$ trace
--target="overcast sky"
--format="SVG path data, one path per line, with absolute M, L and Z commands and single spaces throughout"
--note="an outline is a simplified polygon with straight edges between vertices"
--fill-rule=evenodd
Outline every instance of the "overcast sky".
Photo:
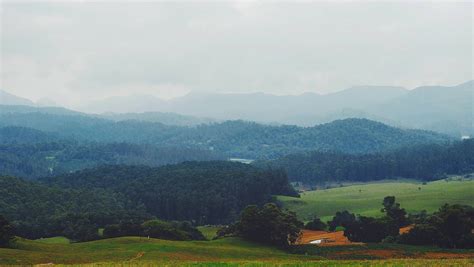
M 388 3 L 348 2 L 329 3 L 321 2 L 279 3 L 257 2 L 154 2 L 132 3 L 111 1 L 98 3 L 87 2 L 63 3 L 55 1 L 50 3 L 20 2 L 2 2 L 1 19 L 1 67 L 0 88 L 14 94 L 35 100 L 45 97 L 66 105 L 76 105 L 80 102 L 114 95 L 149 94 L 165 98 L 179 96 L 191 91 L 237 92 L 264 92 L 278 94 L 298 94 L 308 91 L 322 93 L 332 92 L 356 85 L 393 85 L 411 88 L 422 85 L 453 85 L 472 79 L 473 73 L 473 3 L 423 2 L 419 3 L 405 2 Z

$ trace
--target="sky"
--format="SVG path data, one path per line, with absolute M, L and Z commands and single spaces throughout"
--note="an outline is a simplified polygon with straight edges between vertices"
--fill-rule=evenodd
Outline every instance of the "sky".
M 73 1 L 63 2 L 1 1 L 1 20 L 0 89 L 33 100 L 47 98 L 66 106 L 74 106 L 88 101 L 117 95 L 146 94 L 168 99 L 192 92 L 262 92 L 274 94 L 300 94 L 304 92 L 328 93 L 359 85 L 390 85 L 411 88 L 423 85 L 454 85 L 473 79 L 473 4 L 468 2 L 363 2 L 359 1 L 315 2 L 266 2 L 256 1 L 234 2 L 182 2 Z

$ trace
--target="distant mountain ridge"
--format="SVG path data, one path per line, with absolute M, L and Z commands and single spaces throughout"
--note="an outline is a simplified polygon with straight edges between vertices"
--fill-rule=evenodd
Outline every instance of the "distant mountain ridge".
M 90 113 L 102 113 L 96 117 L 110 119 L 118 121 L 131 119 L 141 121 L 158 122 L 170 125 L 191 126 L 218 121 L 233 120 L 244 120 L 270 124 L 286 124 L 304 126 L 311 126 L 339 119 L 352 118 L 363 118 L 379 121 L 393 126 L 431 130 L 448 134 L 459 138 L 465 135 L 474 136 L 474 81 L 470 81 L 454 86 L 424 86 L 409 90 L 401 87 L 387 86 L 359 86 L 333 93 L 324 95 L 313 93 L 305 93 L 301 95 L 292 95 L 280 96 L 262 93 L 227 94 L 191 92 L 187 95 L 169 100 L 164 100 L 148 95 L 117 96 L 102 100 L 92 102 L 77 109 Z M 3 102 L 0 98 L 0 104 L 7 102 L 11 105 L 20 102 L 24 105 L 32 105 L 31 101 L 23 100 L 5 101 L 15 97 L 9 94 Z M 53 113 L 59 110 L 48 110 Z
M 367 118 L 398 126 L 431 130 L 442 132 L 458 137 L 465 135 L 474 135 L 473 104 L 474 93 L 473 80 L 462 84 L 454 86 L 424 86 L 409 90 L 401 87 L 385 86 L 360 86 L 325 95 L 310 93 L 295 96 L 291 95 L 282 96 L 260 93 L 226 94 L 193 92 L 184 96 L 166 101 L 156 98 L 144 97 L 147 101 L 137 102 L 137 97 L 121 97 L 119 103 L 113 104 L 113 98 L 87 106 L 87 110 L 106 110 L 120 112 L 124 110 L 112 108 L 128 100 L 130 104 L 123 107 L 128 110 L 132 107 L 139 107 L 133 112 L 140 112 L 144 110 L 160 112 L 170 112 L 192 116 L 213 118 L 219 120 L 235 120 L 240 119 L 265 123 L 294 124 L 302 126 L 312 126 L 337 119 L 352 118 Z M 145 103 L 155 103 L 151 106 Z
M 0 104 L 3 105 L 24 105 L 31 106 L 35 104 L 32 101 L 25 98 L 19 97 L 2 90 L 0 90 Z

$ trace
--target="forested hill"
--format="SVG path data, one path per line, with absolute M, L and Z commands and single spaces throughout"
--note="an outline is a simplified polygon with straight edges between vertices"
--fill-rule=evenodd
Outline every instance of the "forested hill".
M 114 121 L 79 115 L 63 115 L 40 113 L 8 113 L 0 114 L 0 127 L 14 126 L 27 127 L 39 130 L 65 138 L 81 141 L 107 142 L 123 142 L 139 144 L 152 144 L 157 146 L 190 147 L 220 152 L 229 157 L 234 157 L 256 159 L 273 159 L 288 154 L 314 150 L 325 151 L 329 150 L 355 154 L 360 153 L 373 153 L 421 143 L 444 142 L 450 140 L 446 136 L 426 131 L 401 129 L 388 126 L 377 122 L 364 119 L 346 119 L 307 128 L 292 126 L 273 126 L 241 121 L 230 121 L 192 127 L 181 127 L 141 121 Z
M 439 179 L 451 174 L 466 174 L 474 172 L 474 138 L 449 144 L 425 144 L 402 148 L 391 152 L 361 155 L 352 155 L 335 152 L 324 152 L 316 151 L 286 156 L 276 160 L 255 162 L 259 166 L 275 168 L 283 168 L 288 174 L 290 181 L 299 181 L 311 184 L 345 181 L 358 181 L 362 182 L 385 179 L 402 178 L 411 178 L 425 180 Z
M 233 222 L 245 206 L 252 204 L 263 204 L 271 201 L 274 194 L 296 196 L 295 192 L 289 184 L 285 173 L 281 171 L 264 171 L 249 165 L 224 161 L 212 161 L 210 162 L 191 162 L 154 168 L 143 166 L 104 166 L 52 178 L 47 178 L 34 182 L 12 177 L 0 177 L 0 213 L 13 223 L 19 236 L 31 238 L 54 236 L 66 236 L 75 240 L 88 240 L 97 236 L 97 230 L 105 225 L 130 222 L 141 223 L 144 219 L 155 217 L 168 220 L 188 220 L 200 224 L 219 224 Z
M 293 188 L 289 185 L 286 174 L 282 171 L 262 170 L 250 165 L 225 161 L 210 161 L 208 162 L 187 162 L 175 165 L 169 165 L 157 168 L 153 168 L 142 166 L 107 166 L 85 170 L 66 175 L 41 179 L 44 184 L 66 188 L 103 189 L 123 194 L 130 201 L 144 204 L 147 212 L 163 219 L 184 220 L 194 220 L 200 223 L 222 223 L 229 222 L 237 216 L 242 208 L 249 204 L 262 204 L 271 200 L 273 194 L 295 195 Z

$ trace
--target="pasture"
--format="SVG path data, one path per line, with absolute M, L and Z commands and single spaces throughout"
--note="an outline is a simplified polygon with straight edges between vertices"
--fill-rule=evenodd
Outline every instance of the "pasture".
M 453 178 L 446 180 L 442 180 L 430 182 L 425 185 L 415 182 L 382 182 L 348 186 L 323 190 L 309 191 L 302 193 L 300 198 L 278 196 L 277 199 L 282 202 L 284 207 L 297 213 L 298 217 L 304 221 L 309 221 L 315 215 L 321 218 L 325 221 L 332 219 L 336 211 L 340 211 L 347 210 L 354 213 L 369 216 L 379 216 L 383 214 L 380 211 L 382 205 L 382 201 L 385 196 L 395 196 L 398 203 L 409 212 L 418 212 L 424 210 L 428 212 L 434 212 L 441 206 L 446 203 L 453 204 L 459 204 L 474 205 L 474 181 L 457 178 Z
M 228 238 L 210 241 L 171 241 L 133 237 L 122 237 L 81 243 L 61 244 L 19 239 L 14 249 L 0 249 L 0 265 L 18 264 L 22 265 L 41 264 L 76 264 L 108 266 L 118 265 L 123 266 L 288 266 L 435 266 L 472 266 L 474 262 L 474 250 L 444 250 L 436 248 L 405 246 L 389 244 L 335 247 L 296 246 L 292 249 L 291 253 L 268 246 L 247 242 L 237 238 Z

